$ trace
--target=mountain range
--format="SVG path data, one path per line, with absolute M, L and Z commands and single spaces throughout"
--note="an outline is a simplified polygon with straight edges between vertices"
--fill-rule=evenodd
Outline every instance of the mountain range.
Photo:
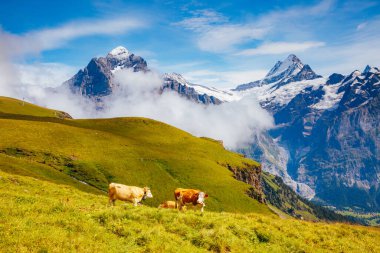
M 326 78 L 316 75 L 308 65 L 304 65 L 297 57 L 291 55 L 282 62 L 277 63 L 264 79 L 253 83 L 240 85 L 235 90 L 245 95 L 256 94 L 262 106 L 273 114 L 276 127 L 267 133 L 271 138 L 268 144 L 255 145 L 245 152 L 249 156 L 262 159 L 267 166 L 267 170 L 285 170 L 294 181 L 302 183 L 301 188 L 297 183 L 295 190 L 304 196 L 327 205 L 364 211 L 380 211 L 380 155 L 379 151 L 380 143 L 379 125 L 380 119 L 379 95 L 380 87 L 380 72 L 378 68 L 367 66 L 362 72 L 357 70 L 346 76 L 335 73 Z M 281 158 L 271 163 L 276 156 Z
M 250 96 L 255 96 L 263 107 L 273 115 L 276 127 L 255 137 L 252 145 L 238 151 L 261 162 L 264 171 L 268 171 L 283 178 L 284 182 L 305 198 L 312 199 L 328 206 L 366 211 L 380 211 L 380 165 L 379 102 L 380 72 L 378 68 L 368 66 L 362 71 L 355 70 L 347 76 L 335 73 L 326 78 L 315 73 L 309 65 L 305 64 L 296 56 L 292 54 L 282 61 L 278 61 L 263 79 L 239 85 L 231 90 L 223 90 L 190 83 L 179 74 L 174 73 L 162 75 L 162 85 L 158 92 L 176 92 L 181 96 L 197 103 L 208 105 L 217 105 Z M 123 47 L 117 47 L 104 57 L 93 58 L 85 68 L 63 84 L 74 93 L 99 100 L 113 93 L 118 85 L 114 77 L 115 72 L 121 69 L 129 69 L 135 72 L 146 72 L 151 71 L 143 58 L 135 55 Z
M 119 85 L 115 79 L 114 73 L 119 70 L 126 69 L 136 72 L 142 71 L 145 72 L 151 71 L 148 66 L 145 60 L 141 57 L 129 52 L 126 48 L 119 46 L 112 50 L 104 57 L 93 58 L 84 69 L 79 70 L 72 78 L 63 83 L 63 87 L 68 87 L 73 93 L 100 100 L 103 97 L 112 94 Z M 173 91 L 177 92 L 181 95 L 198 103 L 209 104 L 219 104 L 223 101 L 213 96 L 207 94 L 214 92 L 228 95 L 227 92 L 216 90 L 214 91 L 206 87 L 188 83 L 181 75 L 173 73 L 171 74 L 163 74 L 163 84 L 159 92 Z M 200 90 L 209 90 L 201 93 L 197 91 Z

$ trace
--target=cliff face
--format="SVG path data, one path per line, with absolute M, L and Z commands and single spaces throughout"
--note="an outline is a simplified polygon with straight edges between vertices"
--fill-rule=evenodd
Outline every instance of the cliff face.
M 357 70 L 346 76 L 334 73 L 325 79 L 314 73 L 308 65 L 304 65 L 299 59 L 291 55 L 287 59 L 278 63 L 272 68 L 264 79 L 238 86 L 235 90 L 243 96 L 247 94 L 256 96 L 262 107 L 272 113 L 275 120 L 276 127 L 263 135 L 257 137 L 249 148 L 239 151 L 252 158 L 261 161 L 265 171 L 282 177 L 283 181 L 304 198 L 317 200 L 326 205 L 333 206 L 341 209 L 348 208 L 364 211 L 380 211 L 380 76 L 380 68 L 367 66 L 362 72 Z
M 68 86 L 72 92 L 78 94 L 89 97 L 100 97 L 110 95 L 117 84 L 114 81 L 114 77 L 113 73 L 121 69 L 131 69 L 135 72 L 142 71 L 148 71 L 147 63 L 143 58 L 130 53 L 124 48 L 121 53 L 117 54 L 111 51 L 106 57 L 93 58 L 83 70 L 79 70 L 77 74 L 63 84 L 64 86 Z
M 261 166 L 253 166 L 246 164 L 246 166 L 244 167 L 234 167 L 228 164 L 226 165 L 225 165 L 228 169 L 234 173 L 234 178 L 235 178 L 240 181 L 244 182 L 252 186 L 247 193 L 249 196 L 257 200 L 261 203 L 266 203 L 261 183 L 261 175 L 262 171 Z
M 371 70 L 362 72 L 356 71 L 344 78 L 337 76 L 338 80 L 327 83 L 319 88 L 307 89 L 295 97 L 283 108 L 274 114 L 276 124 L 281 126 L 271 132 L 272 136 L 281 140 L 281 145 L 286 146 L 289 152 L 288 172 L 295 180 L 305 183 L 315 190 L 315 200 L 341 208 L 347 207 L 370 211 L 380 211 L 380 205 L 380 113 L 380 72 L 374 68 Z M 327 107 L 326 94 L 330 89 L 335 89 L 337 98 L 334 106 Z
M 341 207 L 348 206 L 353 206 L 368 210 L 380 210 L 380 129 L 380 97 L 376 96 L 364 105 L 354 108 L 341 108 L 334 112 L 325 112 L 317 123 L 311 137 L 315 144 L 311 147 L 311 151 L 303 161 L 299 162 L 303 169 L 304 178 L 310 182 L 317 191 L 317 198 Z

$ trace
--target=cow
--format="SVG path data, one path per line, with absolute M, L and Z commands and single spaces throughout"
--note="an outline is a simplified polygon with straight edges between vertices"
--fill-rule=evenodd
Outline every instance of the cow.
M 175 201 L 165 201 L 161 203 L 158 207 L 159 208 L 172 209 L 176 209 L 175 205 Z M 184 205 L 183 210 L 186 210 L 186 206 L 185 207 Z
M 205 204 L 204 201 L 208 196 L 209 195 L 204 192 L 200 191 L 201 190 L 189 189 L 178 188 L 174 191 L 175 201 L 175 208 L 181 210 L 182 210 L 185 205 L 188 204 L 193 204 L 193 206 L 201 205 L 201 212 L 203 212 Z
M 159 208 L 175 209 L 175 201 L 165 201 L 161 203 L 158 207 Z
M 127 201 L 132 202 L 134 206 L 137 206 L 141 201 L 146 199 L 147 198 L 153 198 L 153 196 L 151 192 L 149 187 L 139 188 L 141 187 L 122 185 L 124 184 L 111 183 L 110 182 L 108 191 L 109 197 L 109 204 L 111 205 L 115 205 L 115 201 L 118 200 Z

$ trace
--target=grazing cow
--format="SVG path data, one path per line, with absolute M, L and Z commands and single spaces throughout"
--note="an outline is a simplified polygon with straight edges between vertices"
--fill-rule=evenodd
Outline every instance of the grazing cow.
M 149 188 L 147 187 L 142 188 L 134 186 L 128 186 L 121 184 L 114 183 L 110 183 L 108 192 L 109 196 L 109 204 L 111 205 L 115 205 L 115 201 L 118 200 L 127 201 L 131 202 L 136 206 L 143 200 L 147 198 L 153 198 L 153 196 Z
M 193 206 L 201 205 L 201 211 L 202 213 L 205 205 L 204 201 L 208 196 L 209 195 L 204 192 L 200 191 L 201 190 L 189 189 L 178 188 L 174 191 L 175 201 L 176 199 L 175 206 L 176 210 L 179 206 L 179 210 L 182 210 L 183 206 L 187 204 L 193 204 Z

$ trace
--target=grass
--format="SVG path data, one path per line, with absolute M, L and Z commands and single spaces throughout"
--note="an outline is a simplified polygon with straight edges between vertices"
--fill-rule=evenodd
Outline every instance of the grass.
M 68 116 L 69 115 L 60 111 L 53 110 L 38 106 L 27 102 L 21 101 L 17 99 L 6 97 L 4 97 L 0 96 L 0 114 L 2 113 L 22 115 L 27 115 L 45 117 L 64 118 Z
M 295 220 L 277 208 L 292 208 L 291 201 L 285 198 L 291 193 L 278 184 L 273 176 L 264 173 L 265 181 L 280 205 L 271 207 L 272 212 L 269 207 L 247 196 L 250 186 L 234 179 L 227 166 L 240 169 L 260 166 L 256 162 L 224 149 L 220 142 L 205 138 L 197 138 L 185 132 L 160 122 L 142 118 L 127 118 L 80 120 L 66 119 L 64 113 L 39 107 L 13 99 L 0 97 L 0 252 L 204 252 L 208 251 L 219 252 L 379 252 L 380 229 L 338 223 L 334 224 L 318 223 Z M 117 207 L 108 207 L 105 191 L 110 181 L 127 184 L 151 187 L 154 198 L 145 202 L 145 206 L 135 207 L 117 202 Z M 183 213 L 175 210 L 165 210 L 156 208 L 161 201 L 173 199 L 173 190 L 177 187 L 199 188 L 210 194 L 204 214 L 190 210 Z M 307 218 L 316 219 L 305 203 L 296 198 L 292 198 L 295 205 L 301 206 L 300 214 Z M 273 213 L 279 213 L 283 219 Z
M 376 226 L 380 227 L 380 213 L 360 213 L 352 211 L 347 210 L 343 210 L 341 211 L 337 211 L 337 213 L 350 217 L 358 218 L 364 221 L 365 223 L 366 224 L 370 226 Z
M 16 175 L 0 172 L 0 238 L 0 248 L 2 252 L 179 252 L 204 252 L 208 251 L 221 252 L 380 252 L 380 229 L 352 225 L 317 223 L 287 219 L 281 219 L 274 215 L 251 213 L 247 214 L 206 211 L 202 216 L 199 212 L 188 211 L 183 214 L 173 210 L 166 210 L 145 206 L 135 207 L 118 203 L 116 207 L 106 207 L 107 197 L 84 192 L 68 185 L 49 182 L 30 177 Z

